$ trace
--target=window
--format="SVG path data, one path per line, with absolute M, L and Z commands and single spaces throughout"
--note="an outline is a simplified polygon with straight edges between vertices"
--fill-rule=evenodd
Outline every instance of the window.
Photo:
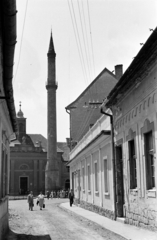
M 75 170 L 74 177 L 74 184 L 75 190 L 77 187 L 77 183 L 76 185 L 77 178 L 76 180 L 77 175 L 76 177 L 76 172 Z
M 1 177 L 2 175 L 1 182 L 1 196 L 2 198 L 6 196 L 8 193 L 8 159 L 6 151 L 6 148 L 5 150 L 2 144 L 2 158 L 1 173 Z
M 107 159 L 104 159 L 104 190 L 106 194 L 108 191 L 108 172 Z
M 91 175 L 90 170 L 90 165 L 88 165 L 88 190 L 91 190 L 91 181 L 90 180 L 91 176 L 89 175 Z
M 130 174 L 130 189 L 135 189 L 137 186 L 137 176 L 136 161 L 135 148 L 135 144 L 134 139 L 129 141 L 128 140 L 129 154 L 129 158 Z
M 153 145 L 153 140 L 152 131 L 149 132 L 144 134 L 145 148 L 145 156 L 146 172 L 146 180 L 147 190 L 151 189 L 155 187 L 155 178 L 154 171 L 155 173 L 154 168 L 154 159 L 153 152 L 154 154 Z
M 97 166 L 97 162 L 94 163 L 95 169 L 94 167 L 95 171 L 95 191 L 98 191 L 98 174 L 97 170 L 98 172 Z
M 82 169 L 82 175 L 83 187 L 83 191 L 85 188 L 85 175 L 84 166 Z

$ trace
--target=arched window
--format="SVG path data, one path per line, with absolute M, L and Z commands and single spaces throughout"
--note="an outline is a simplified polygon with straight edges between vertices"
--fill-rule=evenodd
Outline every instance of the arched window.
M 24 164 L 20 165 L 19 169 L 22 170 L 28 170 L 29 169 L 28 165 Z

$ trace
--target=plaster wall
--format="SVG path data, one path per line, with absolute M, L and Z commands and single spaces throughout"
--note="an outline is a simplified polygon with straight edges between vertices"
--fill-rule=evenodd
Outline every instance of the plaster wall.
M 146 228 L 151 229 L 157 229 L 157 195 L 156 191 L 157 181 L 157 160 L 156 162 L 157 154 L 156 155 L 157 147 L 157 65 L 154 63 L 151 70 L 146 75 L 143 79 L 141 83 L 138 87 L 134 86 L 128 93 L 125 98 L 120 99 L 117 105 L 121 110 L 118 112 L 114 111 L 114 119 L 115 131 L 116 145 L 120 141 L 122 142 L 123 152 L 123 176 L 125 192 L 125 200 L 126 222 L 132 224 Z M 144 140 L 144 136 L 142 132 L 142 128 L 146 127 L 147 123 L 154 123 L 153 137 L 153 141 L 155 169 L 155 188 L 147 190 L 146 185 L 146 170 L 145 159 Z M 127 136 L 129 135 L 129 131 L 133 131 L 135 134 L 136 162 L 137 168 L 137 189 L 130 189 L 129 180 L 129 158 L 128 143 Z
M 81 149 L 80 153 L 77 153 L 74 158 L 70 164 L 70 175 L 71 189 L 72 187 L 72 182 L 74 182 L 74 191 L 76 200 L 76 204 L 80 204 L 81 206 L 85 208 L 99 213 L 110 218 L 113 218 L 114 205 L 113 202 L 113 181 L 111 157 L 112 157 L 111 144 L 111 136 L 101 134 L 94 142 L 90 144 L 87 148 Z M 107 159 L 107 171 L 108 187 L 108 191 L 109 192 L 105 193 L 104 186 L 105 182 L 104 169 L 104 159 Z M 95 163 L 97 163 L 97 190 L 96 188 L 96 184 Z M 88 186 L 89 179 L 88 172 L 88 165 L 90 168 L 90 189 Z M 79 171 L 80 173 L 80 191 L 79 188 Z M 77 152 L 77 145 L 74 150 Z M 109 120 L 104 117 L 104 121 Z M 98 129 L 101 126 L 97 125 Z M 91 129 L 91 134 L 93 132 Z M 72 178 L 73 175 L 74 181 Z M 78 146 L 79 149 L 79 143 Z
M 90 106 L 89 101 L 93 102 L 94 99 L 95 103 L 97 101 L 102 102 L 103 100 L 114 86 L 117 82 L 117 81 L 113 75 L 108 72 L 110 71 L 104 71 L 101 76 L 97 78 L 97 79 L 82 95 L 73 105 L 73 107 L 70 111 L 70 136 L 73 140 L 78 142 L 85 134 L 89 130 L 90 126 L 90 124 L 95 124 L 96 120 L 100 118 L 101 114 L 99 110 L 99 108 Z M 87 106 L 85 108 L 85 104 L 86 102 Z

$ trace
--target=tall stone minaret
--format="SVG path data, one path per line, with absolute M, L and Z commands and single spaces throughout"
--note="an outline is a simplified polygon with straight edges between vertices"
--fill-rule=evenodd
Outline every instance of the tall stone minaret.
M 46 191 L 50 191 L 55 190 L 59 188 L 59 171 L 57 157 L 57 144 L 56 123 L 56 94 L 57 86 L 56 82 L 55 61 L 56 53 L 55 53 L 53 41 L 52 36 L 52 32 L 51 34 L 49 48 L 47 55 L 48 59 L 48 77 L 46 86 L 47 92 L 47 138 L 48 142 L 47 157 L 47 163 L 45 173 L 45 189 Z

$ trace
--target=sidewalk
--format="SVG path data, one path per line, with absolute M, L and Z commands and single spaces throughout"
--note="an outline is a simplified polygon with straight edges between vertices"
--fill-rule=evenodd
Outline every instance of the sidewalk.
M 74 205 L 71 207 L 70 208 L 69 203 L 62 203 L 60 206 L 81 216 L 102 226 L 102 227 L 107 229 L 119 235 L 120 235 L 129 240 L 157 240 L 157 232 L 153 232 L 140 228 L 126 224 L 119 222 L 111 220 L 105 217 L 90 211 L 84 209 L 80 207 L 78 207 Z

